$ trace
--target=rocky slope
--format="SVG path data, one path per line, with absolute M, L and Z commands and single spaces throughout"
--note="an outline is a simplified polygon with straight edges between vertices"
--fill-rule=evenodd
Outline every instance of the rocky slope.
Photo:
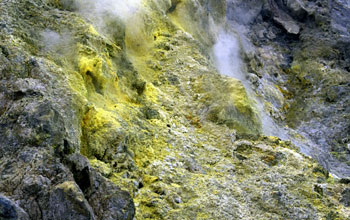
M 349 33 L 344 21 L 349 19 L 348 14 L 349 6 L 342 1 L 277 1 L 263 6 L 261 17 L 257 16 L 255 21 L 251 23 L 252 28 L 249 34 L 257 46 L 257 60 L 251 61 L 251 70 L 263 79 L 258 86 L 257 91 L 267 97 L 271 111 L 282 123 L 296 130 L 304 139 L 301 144 L 297 144 L 307 153 L 315 158 L 327 169 L 339 177 L 349 177 L 349 113 L 349 73 L 348 62 L 349 56 L 348 48 L 349 42 Z M 280 19 L 275 16 L 285 16 L 288 22 L 281 23 Z M 268 83 L 273 83 L 275 90 L 272 95 Z M 259 63 L 261 67 L 255 68 L 255 63 Z M 260 7 L 253 4 L 251 7 Z
M 350 219 L 349 119 L 349 42 L 348 19 L 349 5 L 344 1 L 313 1 L 291 0 L 282 1 L 196 0 L 96 1 L 64 0 L 2 0 L 0 7 L 0 219 L 328 219 Z M 220 68 L 212 50 L 223 30 L 237 38 L 241 49 L 237 52 L 242 59 L 242 78 L 237 79 L 219 74 Z M 274 124 L 267 124 L 265 117 L 271 118 Z

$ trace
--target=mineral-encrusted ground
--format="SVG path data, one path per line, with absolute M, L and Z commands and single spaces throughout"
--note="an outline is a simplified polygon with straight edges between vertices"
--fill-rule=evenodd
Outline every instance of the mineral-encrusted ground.
M 264 219 L 309 219 L 344 220 L 350 218 L 349 168 L 349 98 L 348 37 L 346 18 L 338 14 L 350 10 L 344 1 L 303 1 L 299 0 L 275 1 L 154 0 L 150 1 L 118 1 L 117 7 L 109 1 L 3 0 L 0 7 L 0 219 Z M 256 102 L 239 80 L 218 74 L 210 51 L 221 28 L 233 28 L 243 25 L 245 38 L 253 49 L 242 46 L 246 72 L 252 88 L 264 101 L 265 111 L 281 126 L 287 126 L 294 130 L 292 138 L 307 139 L 313 146 L 309 153 L 314 159 L 299 152 L 299 148 L 290 141 L 263 134 L 264 124 Z M 330 172 L 334 172 L 343 179 L 334 178 Z

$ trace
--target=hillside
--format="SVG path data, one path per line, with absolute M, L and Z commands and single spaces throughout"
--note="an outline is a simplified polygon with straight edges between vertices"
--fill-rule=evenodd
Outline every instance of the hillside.
M 306 219 L 345 220 L 350 218 L 350 4 L 343 0 L 129 0 L 1 0 L 0 5 L 0 219 L 38 220 L 97 219 L 182 219 L 267 219 Z

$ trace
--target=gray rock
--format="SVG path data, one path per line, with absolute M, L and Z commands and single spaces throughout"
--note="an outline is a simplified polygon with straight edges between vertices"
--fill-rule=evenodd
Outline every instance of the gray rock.
M 0 219 L 3 220 L 29 220 L 28 214 L 26 213 L 19 207 L 15 203 L 4 196 L 0 195 Z
M 227 18 L 229 21 L 233 21 L 239 24 L 247 25 L 248 24 L 252 23 L 260 13 L 262 9 L 263 3 L 263 1 L 247 0 L 231 0 L 227 1 Z
M 347 207 L 349 207 L 350 205 L 350 188 L 346 188 L 342 193 L 342 198 L 340 200 L 341 204 L 342 203 Z
M 114 185 L 90 167 L 89 161 L 86 158 L 79 154 L 73 154 L 66 158 L 66 163 L 73 173 L 74 178 L 76 182 L 84 193 L 89 203 L 93 208 L 94 212 L 98 217 L 98 219 L 132 219 L 135 212 L 135 208 L 132 200 L 129 194 Z
M 347 41 L 349 41 L 350 39 L 350 5 L 349 1 L 345 0 L 332 0 L 334 1 L 330 1 L 331 13 L 331 18 L 332 18 L 331 22 L 332 28 L 340 34 L 341 38 L 342 38 Z
M 273 19 L 273 20 L 284 28 L 288 33 L 293 34 L 299 34 L 300 30 L 300 26 L 298 24 L 292 17 L 282 10 L 279 7 L 274 0 L 269 0 L 269 6 L 272 13 Z
M 132 220 L 135 213 L 135 209 L 133 201 L 130 196 L 126 191 L 123 191 L 110 182 L 105 180 L 100 174 L 94 172 L 92 173 L 93 179 L 92 187 L 88 190 L 87 194 L 89 202 L 93 208 L 94 212 L 99 216 L 99 219 L 108 220 L 120 219 L 121 220 Z
M 303 17 L 307 14 L 307 11 L 306 11 L 304 2 L 300 0 L 287 0 L 286 3 L 286 5 L 291 12 L 291 13 L 293 16 L 302 18 Z
M 43 219 L 51 219 L 64 220 L 68 219 L 87 220 L 92 220 L 96 219 L 92 210 L 89 204 L 86 200 L 83 193 L 82 193 L 77 184 L 73 181 L 67 181 L 63 183 L 56 186 L 53 191 L 50 195 L 48 203 L 48 209 L 43 210 Z

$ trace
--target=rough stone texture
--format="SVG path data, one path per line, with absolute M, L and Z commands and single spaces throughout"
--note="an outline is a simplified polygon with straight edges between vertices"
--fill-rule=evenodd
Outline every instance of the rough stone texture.
M 264 1 L 260 1 L 250 0 L 246 1 L 230 0 L 228 1 L 227 2 L 227 12 L 226 16 L 228 20 L 233 20 L 238 23 L 241 24 L 246 25 L 253 22 L 259 14 L 260 14 L 264 4 Z
M 349 37 L 350 30 L 350 26 L 349 22 L 350 16 L 349 18 L 350 10 L 350 5 L 348 1 L 344 0 L 332 0 L 334 1 L 330 1 L 331 15 L 332 18 L 331 23 L 333 29 L 340 33 L 341 37 L 348 41 L 350 40 L 350 35 Z
M 264 6 L 259 16 L 250 25 L 248 34 L 255 47 L 255 58 L 247 54 L 248 71 L 253 72 L 249 77 L 257 93 L 262 94 L 265 98 L 264 106 L 271 116 L 279 121 L 282 126 L 287 125 L 302 135 L 304 139 L 295 138 L 295 131 L 287 131 L 289 137 L 283 136 L 300 147 L 303 152 L 313 156 L 326 168 L 338 176 L 343 177 L 349 176 L 348 128 L 350 123 L 349 118 L 349 100 L 346 94 L 349 89 L 349 68 L 347 62 L 349 58 L 347 38 L 345 32 L 334 31 L 334 24 L 341 23 L 346 16 L 339 18 L 339 12 L 347 9 L 347 3 L 336 1 L 281 1 L 275 0 Z M 301 28 L 299 35 L 291 35 L 284 27 L 277 24 L 273 19 L 273 7 L 292 18 Z
M 12 201 L 5 197 L 1 195 L 0 196 L 0 215 L 1 219 L 8 220 L 12 220 L 21 219 L 25 220 L 29 219 L 29 218 L 26 212 Z
M 307 13 L 307 9 L 305 5 L 304 1 L 300 0 L 287 0 L 286 3 L 287 8 L 289 9 L 293 16 L 301 18 L 305 17 Z
M 84 197 L 84 195 L 81 191 L 76 183 L 72 181 L 66 181 L 56 186 L 50 196 L 48 203 L 48 211 L 43 210 L 43 219 L 95 219 L 94 214 L 90 206 Z
M 350 189 L 348 188 L 346 188 L 342 193 L 342 197 L 340 201 L 342 203 L 347 207 L 349 207 L 350 205 Z
M 300 30 L 300 27 L 292 17 L 288 14 L 279 8 L 275 1 L 273 0 L 269 0 L 269 9 L 272 14 L 273 20 L 283 27 L 288 33 L 295 34 L 299 34 Z
M 4 0 L 0 4 L 0 215 L 4 219 L 248 219 L 330 219 L 344 220 L 350 218 L 348 182 L 349 140 L 348 54 L 345 38 L 337 38 L 340 32 L 330 31 L 344 21 L 330 9 L 347 10 L 345 2 L 337 1 L 338 5 L 327 8 L 328 1 L 226 1 L 198 0 L 171 1 L 167 0 L 139 1 L 120 1 L 117 5 L 92 1 L 20 0 Z M 244 68 L 251 84 L 218 74 L 211 56 L 211 49 L 219 29 L 243 27 L 244 31 L 236 30 L 241 39 Z M 284 139 L 263 134 L 264 127 L 272 125 L 263 123 L 262 110 L 274 119 L 279 126 L 276 135 L 286 132 Z M 264 102 L 261 111 L 258 107 L 249 92 L 256 92 Z M 237 14 L 251 11 L 244 22 Z M 121 5 L 132 10 L 130 14 L 120 11 Z M 344 177 L 340 182 L 333 174 Z M 305 156 L 299 149 L 313 157 Z M 252 91 L 245 90 L 250 85 Z
M 64 23 L 72 20 L 79 21 L 78 17 L 51 7 L 40 1 L 4 1 L 0 3 L 2 27 L 0 35 L 1 41 L 1 61 L 0 80 L 1 84 L 0 139 L 0 192 L 10 200 L 1 197 L 1 216 L 6 219 L 106 219 L 104 214 L 111 210 L 115 213 L 121 213 L 113 219 L 132 219 L 134 212 L 133 202 L 128 194 L 116 187 L 110 187 L 107 180 L 91 169 L 85 170 L 84 176 L 90 176 L 94 182 L 97 178 L 99 184 L 93 188 L 82 185 L 78 171 L 68 167 L 68 163 L 63 162 L 67 156 L 80 150 L 81 118 L 84 107 L 69 85 L 66 73 L 51 57 L 38 53 L 45 53 L 45 42 L 40 35 L 49 29 L 57 28 Z M 98 213 L 92 209 L 90 204 L 103 203 L 104 205 Z M 61 51 L 61 57 L 56 57 L 56 61 L 66 55 L 66 51 Z M 56 50 L 59 45 L 50 45 L 50 50 Z M 105 199 L 104 196 L 112 194 L 114 199 Z M 88 167 L 90 162 L 86 161 Z

